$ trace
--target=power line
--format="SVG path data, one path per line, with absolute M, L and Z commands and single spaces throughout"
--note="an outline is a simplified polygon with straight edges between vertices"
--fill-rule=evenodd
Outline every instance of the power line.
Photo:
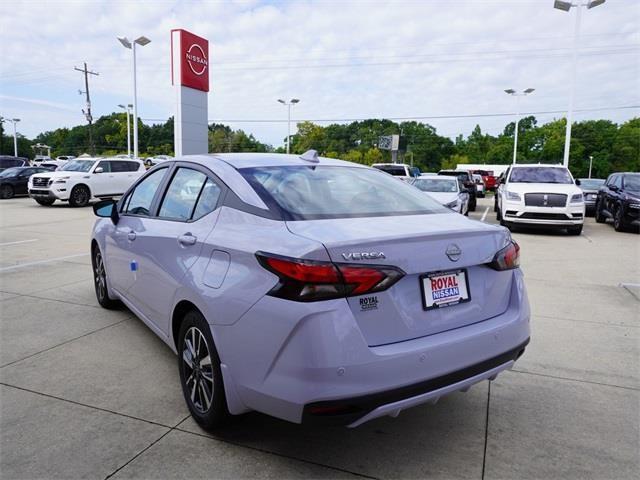
M 393 117 L 384 116 L 383 119 L 396 121 L 417 120 L 452 119 L 477 118 L 502 117 L 520 115 L 537 115 L 566 113 L 566 109 L 562 110 L 536 111 L 515 113 L 515 112 L 488 113 L 478 114 L 443 115 L 423 116 Z M 209 119 L 208 123 L 286 123 L 288 119 Z M 296 123 L 305 121 L 322 123 L 331 122 L 352 122 L 369 120 L 376 117 L 366 117 L 362 118 L 322 119 L 295 119 Z M 586 112 L 607 111 L 633 109 L 640 109 L 640 105 L 627 105 L 629 106 L 606 107 L 579 109 L 573 110 L 576 112 Z M 165 122 L 169 119 L 147 118 L 140 119 L 150 123 Z

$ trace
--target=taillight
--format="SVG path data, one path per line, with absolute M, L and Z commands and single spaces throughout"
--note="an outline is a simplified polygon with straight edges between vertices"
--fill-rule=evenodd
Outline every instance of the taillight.
M 258 252 L 256 256 L 262 266 L 279 277 L 280 281 L 269 293 L 269 295 L 286 299 L 306 302 L 367 294 L 386 290 L 404 276 L 404 272 L 394 267 L 346 264 L 334 263 L 326 261 L 314 261 L 297 259 Z
M 518 268 L 520 264 L 519 259 L 519 255 L 520 247 L 515 241 L 511 241 L 508 245 L 496 253 L 493 260 L 487 265 L 496 270 L 500 271 Z

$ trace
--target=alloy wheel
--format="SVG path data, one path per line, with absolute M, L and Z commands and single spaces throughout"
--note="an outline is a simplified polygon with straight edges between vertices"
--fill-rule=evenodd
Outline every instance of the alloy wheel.
M 186 333 L 183 340 L 182 365 L 186 387 L 192 404 L 197 411 L 201 413 L 205 413 L 211 408 L 214 391 L 214 381 L 210 350 L 205 337 L 201 331 L 196 327 L 191 327 Z
M 95 258 L 94 277 L 95 282 L 96 286 L 96 291 L 99 301 L 103 301 L 106 296 L 106 274 L 102 257 L 100 251 L 96 250 Z
M 88 195 L 85 188 L 78 188 L 73 192 L 74 196 L 74 200 L 77 205 L 84 206 L 87 202 L 88 204 Z

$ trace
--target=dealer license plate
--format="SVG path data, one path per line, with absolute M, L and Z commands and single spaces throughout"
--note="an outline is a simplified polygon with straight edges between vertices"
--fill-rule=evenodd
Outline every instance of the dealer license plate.
M 421 276 L 420 281 L 421 281 L 423 296 L 423 305 L 426 310 L 450 306 L 469 301 L 470 297 L 466 270 L 462 269 L 452 271 L 431 273 Z

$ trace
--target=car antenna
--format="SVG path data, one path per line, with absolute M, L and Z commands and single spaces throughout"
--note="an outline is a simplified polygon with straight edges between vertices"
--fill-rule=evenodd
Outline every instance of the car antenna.
M 319 163 L 319 161 L 318 154 L 316 150 L 310 149 L 300 156 L 301 159 L 308 162 L 315 163 Z

